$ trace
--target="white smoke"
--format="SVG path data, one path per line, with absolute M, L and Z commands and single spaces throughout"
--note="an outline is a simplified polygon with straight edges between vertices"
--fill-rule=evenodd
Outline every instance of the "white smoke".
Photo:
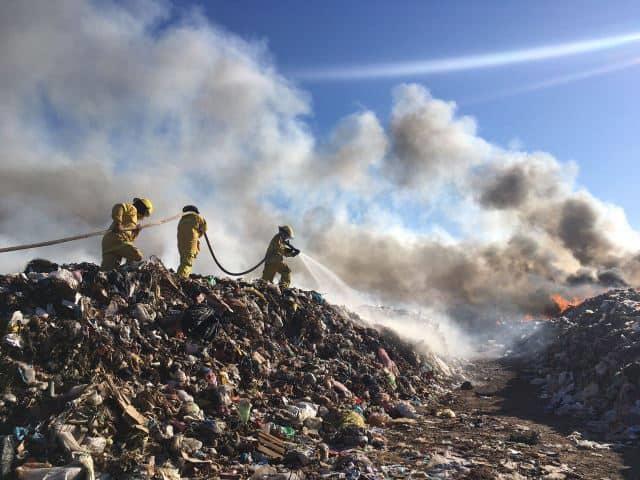
M 552 291 L 573 291 L 579 282 L 591 284 L 622 275 L 633 282 L 640 277 L 636 256 L 638 237 L 620 208 L 601 202 L 575 184 L 576 165 L 564 165 L 547 153 L 514 151 L 492 144 L 478 136 L 475 119 L 457 115 L 455 103 L 433 98 L 425 86 L 410 84 L 394 88 L 389 123 L 367 110 L 357 111 L 338 122 L 328 138 L 315 138 L 304 118 L 312 112 L 310 96 L 277 72 L 263 43 L 251 43 L 218 28 L 196 12 L 180 12 L 160 0 L 140 0 L 128 5 L 113 1 L 66 0 L 62 2 L 21 1 L 0 4 L 0 186 L 4 198 L 0 209 L 0 244 L 11 245 L 59 237 L 108 226 L 112 204 L 140 196 L 150 197 L 156 206 L 156 219 L 177 213 L 185 203 L 194 203 L 206 215 L 214 244 L 228 269 L 243 269 L 260 259 L 278 224 L 293 224 L 299 246 L 334 269 L 350 286 L 391 303 L 440 307 L 455 318 L 472 322 L 500 314 L 545 309 Z M 1 271 L 18 271 L 36 254 L 57 261 L 99 261 L 99 238 L 42 250 L 0 255 Z M 174 225 L 144 231 L 139 242 L 146 255 L 160 255 L 173 268 L 177 261 Z M 197 260 L 196 272 L 219 273 L 205 253 Z M 299 261 L 293 259 L 294 280 L 305 273 Z

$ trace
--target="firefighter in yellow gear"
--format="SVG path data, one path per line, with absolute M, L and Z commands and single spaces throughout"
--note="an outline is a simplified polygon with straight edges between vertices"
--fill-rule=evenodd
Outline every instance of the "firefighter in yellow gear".
M 194 205 L 188 205 L 183 208 L 183 214 L 179 222 L 177 232 L 178 249 L 180 256 L 180 264 L 176 274 L 183 278 L 188 278 L 191 273 L 194 262 L 200 251 L 200 238 L 207 232 L 207 225 L 205 219 L 199 214 L 199 210 Z
M 268 247 L 265 258 L 265 264 L 263 272 L 262 279 L 266 281 L 272 282 L 276 274 L 280 274 L 280 280 L 279 285 L 284 288 L 289 288 L 291 281 L 291 270 L 284 261 L 284 257 L 293 257 L 299 254 L 299 250 L 289 244 L 289 240 L 294 237 L 292 228 L 289 225 L 279 226 L 279 231 L 272 239 Z
M 151 200 L 144 198 L 134 198 L 132 203 L 124 203 L 116 204 L 112 210 L 112 223 L 107 233 L 103 236 L 102 243 L 102 261 L 101 268 L 104 270 L 110 270 L 118 267 L 123 258 L 129 263 L 142 260 L 142 253 L 133 243 L 140 231 L 138 221 L 143 218 L 150 216 L 153 211 L 153 206 Z

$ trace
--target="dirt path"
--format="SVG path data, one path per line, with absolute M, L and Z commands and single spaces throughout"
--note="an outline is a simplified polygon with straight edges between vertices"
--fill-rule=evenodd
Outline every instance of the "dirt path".
M 542 401 L 537 398 L 535 387 L 516 374 L 514 366 L 493 362 L 479 362 L 474 367 L 475 380 L 472 390 L 458 390 L 441 401 L 440 409 L 449 408 L 457 414 L 455 418 L 438 417 L 433 410 L 424 412 L 426 416 L 416 423 L 399 424 L 387 429 L 385 433 L 389 442 L 389 452 L 378 457 L 380 464 L 386 465 L 391 476 L 417 478 L 513 479 L 530 478 L 567 479 L 640 479 L 640 451 L 615 451 L 611 449 L 580 449 L 568 436 L 578 427 L 569 420 L 546 413 Z

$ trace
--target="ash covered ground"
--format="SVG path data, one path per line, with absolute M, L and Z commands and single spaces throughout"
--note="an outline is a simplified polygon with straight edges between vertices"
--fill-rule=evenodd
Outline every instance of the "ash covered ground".
M 0 276 L 0 444 L 2 463 L 0 478 L 43 479 L 101 478 L 342 479 L 439 478 L 498 479 L 543 478 L 638 478 L 638 437 L 640 429 L 640 295 L 634 290 L 614 290 L 569 309 L 516 344 L 509 355 L 472 360 L 453 359 L 333 304 L 314 291 L 283 289 L 261 281 L 247 282 L 205 276 L 181 281 L 157 260 L 105 273 L 92 264 L 57 265 L 34 260 L 22 274 Z

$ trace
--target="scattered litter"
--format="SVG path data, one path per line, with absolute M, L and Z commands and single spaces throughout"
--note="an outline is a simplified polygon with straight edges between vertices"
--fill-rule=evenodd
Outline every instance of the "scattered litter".
M 523 341 L 516 350 L 533 353 L 531 360 L 537 374 L 530 382 L 541 387 L 541 397 L 548 399 L 548 408 L 559 415 L 569 415 L 583 420 L 586 428 L 598 434 L 605 434 L 609 440 L 635 440 L 631 428 L 637 424 L 640 417 L 640 329 L 640 292 L 634 289 L 613 290 L 592 298 L 564 312 L 562 317 L 545 322 L 537 333 Z
M 445 392 L 448 379 L 441 360 L 424 350 L 420 353 L 387 329 L 373 329 L 356 315 L 326 302 L 320 294 L 294 289 L 284 291 L 260 280 L 251 283 L 229 279 L 193 276 L 190 280 L 179 280 L 156 259 L 104 273 L 93 264 L 55 265 L 48 262 L 30 262 L 27 274 L 0 276 L 0 372 L 10 372 L 0 378 L 0 424 L 7 434 L 1 436 L 2 478 L 10 474 L 26 480 L 133 478 L 181 479 L 302 478 L 313 472 L 330 471 L 349 479 L 379 478 L 382 473 L 364 454 L 337 454 L 335 448 L 365 447 L 382 452 L 389 448 L 385 428 L 416 428 L 416 406 L 431 401 L 437 392 Z M 407 475 L 403 466 L 387 466 L 389 475 Z M 259 470 L 257 466 L 269 464 L 269 470 Z

